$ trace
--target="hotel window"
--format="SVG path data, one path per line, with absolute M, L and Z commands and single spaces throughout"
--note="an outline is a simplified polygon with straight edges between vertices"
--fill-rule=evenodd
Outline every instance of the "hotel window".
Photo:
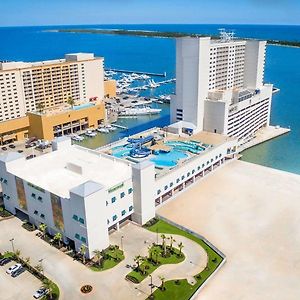
M 125 192 L 121 192 L 120 196 L 121 198 L 125 197 Z
M 176 180 L 176 183 L 179 183 L 180 179 L 178 177 Z
M 107 226 L 110 222 L 107 218 Z
M 115 215 L 112 217 L 112 218 L 114 222 L 117 218 L 117 215 Z
M 128 194 L 131 194 L 133 190 L 133 188 L 129 188 L 128 190 Z
M 122 214 L 123 217 L 126 213 L 126 210 L 123 210 L 121 214 Z
M 75 237 L 76 239 L 80 239 L 80 235 L 77 233 L 76 232 Z
M 106 201 L 106 206 L 108 206 L 108 201 Z
M 171 182 L 170 185 L 171 188 L 173 186 L 173 182 Z
M 129 211 L 132 211 L 133 210 L 133 206 L 130 206 L 129 209 Z
M 79 218 L 79 222 L 82 224 L 84 224 L 84 219 L 83 218 Z
M 42 197 L 40 196 L 38 196 L 38 200 L 41 202 L 43 202 L 42 199 Z
M 86 243 L 86 238 L 85 237 L 81 237 L 81 241 L 84 243 Z
M 188 178 L 190 176 L 190 172 L 188 172 L 187 175 Z
M 74 214 L 73 217 L 74 220 L 78 221 L 78 216 Z
M 204 168 L 205 164 L 202 164 L 202 168 Z
M 192 170 L 192 174 L 196 173 L 195 172 L 195 170 Z
M 199 165 L 197 169 L 200 170 L 201 168 Z
M 116 197 L 112 197 L 111 200 L 112 204 L 113 203 L 116 201 Z
M 31 196 L 34 198 L 36 198 L 36 194 L 32 193 Z
M 34 215 L 37 215 L 38 213 L 38 211 L 36 209 L 34 212 Z
M 45 219 L 45 215 L 43 214 L 42 214 L 39 216 L 43 219 Z
M 184 180 L 185 176 L 184 175 L 180 178 L 183 180 Z
M 167 184 L 164 188 L 164 190 L 167 190 L 168 188 Z
M 161 192 L 160 188 L 157 192 L 157 194 L 158 196 Z

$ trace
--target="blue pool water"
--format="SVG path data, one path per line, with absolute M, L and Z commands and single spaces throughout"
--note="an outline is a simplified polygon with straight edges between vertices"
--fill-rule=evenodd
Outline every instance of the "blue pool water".
M 95 105 L 91 103 L 86 103 L 84 104 L 78 105 L 73 107 L 73 110 L 79 110 L 85 108 L 91 107 Z
M 165 143 L 166 145 L 174 147 L 172 148 L 174 149 L 184 151 L 188 151 L 195 154 L 195 153 L 197 154 L 206 149 L 202 147 L 196 143 L 192 142 L 176 141 L 169 141 Z
M 179 160 L 187 158 L 188 156 L 187 154 L 181 151 L 176 150 L 172 150 L 169 152 L 163 152 L 159 151 L 158 154 L 155 154 L 155 157 L 151 158 L 150 161 L 154 162 L 157 167 L 175 167 L 177 164 Z

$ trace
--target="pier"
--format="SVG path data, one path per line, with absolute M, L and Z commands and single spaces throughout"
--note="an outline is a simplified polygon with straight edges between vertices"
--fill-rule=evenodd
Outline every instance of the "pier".
M 119 73 L 133 73 L 142 75 L 143 74 L 150 76 L 165 77 L 167 76 L 167 73 L 166 72 L 162 73 L 148 72 L 137 71 L 125 70 L 120 69 L 106 68 L 105 71 L 111 71 Z
M 123 126 L 116 124 L 112 124 L 110 125 L 116 128 L 127 130 L 128 130 L 128 127 Z

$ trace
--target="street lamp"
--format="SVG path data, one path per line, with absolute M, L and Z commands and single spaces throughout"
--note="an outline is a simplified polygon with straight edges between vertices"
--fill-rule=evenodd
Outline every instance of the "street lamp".
M 151 274 L 149 274 L 150 280 L 151 278 L 150 287 L 151 290 L 150 299 L 152 299 L 153 293 L 153 280 L 151 279 L 153 279 Z
M 123 248 L 123 240 L 124 236 L 121 236 L 121 249 L 124 253 Z
M 9 241 L 11 242 L 12 246 L 13 253 L 15 253 L 14 242 L 14 238 L 11 238 Z

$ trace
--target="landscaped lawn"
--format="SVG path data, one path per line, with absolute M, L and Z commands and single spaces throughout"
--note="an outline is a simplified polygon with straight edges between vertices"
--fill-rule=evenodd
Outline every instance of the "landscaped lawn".
M 104 271 L 108 269 L 112 268 L 118 264 L 123 260 L 124 260 L 124 256 L 123 251 L 118 248 L 114 248 L 116 249 L 111 249 L 105 250 L 107 258 L 103 259 L 101 266 L 99 264 L 95 264 L 95 265 L 90 267 L 91 270 L 96 271 Z
M 194 241 L 200 245 L 207 252 L 208 258 L 208 263 L 206 268 L 199 274 L 195 274 L 196 284 L 191 286 L 186 280 L 171 280 L 165 282 L 165 289 L 163 292 L 161 289 L 157 288 L 153 294 L 155 299 L 166 300 L 172 299 L 173 300 L 186 300 L 190 298 L 196 291 L 206 280 L 215 270 L 219 265 L 222 262 L 223 258 L 211 248 L 205 242 L 199 238 L 166 222 L 160 219 L 157 223 L 146 228 L 153 232 L 157 232 L 161 233 L 181 235 Z
M 173 247 L 171 252 L 169 246 L 166 247 L 167 249 L 168 254 L 165 258 L 163 255 L 163 249 L 162 245 L 153 245 L 149 251 L 149 257 L 145 259 L 143 263 L 140 266 L 139 271 L 137 268 L 129 273 L 127 276 L 131 277 L 136 279 L 136 283 L 138 283 L 145 279 L 147 277 L 160 266 L 164 264 L 174 264 L 182 262 L 185 258 L 184 254 L 182 253 L 177 249 Z

